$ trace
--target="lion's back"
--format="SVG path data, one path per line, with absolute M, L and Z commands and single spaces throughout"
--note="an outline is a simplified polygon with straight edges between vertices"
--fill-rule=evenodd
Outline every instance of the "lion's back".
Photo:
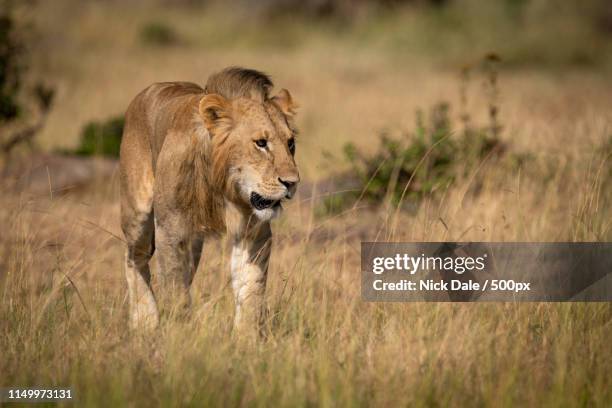
M 194 103 L 204 91 L 198 84 L 187 82 L 159 82 L 151 85 L 143 90 L 134 98 L 128 107 L 125 117 L 125 124 L 122 143 L 122 154 L 133 156 L 133 152 L 139 155 L 152 154 L 153 163 L 162 147 L 166 135 L 171 127 L 183 123 L 188 126 L 191 122 L 190 117 Z M 136 152 L 132 151 L 136 147 Z

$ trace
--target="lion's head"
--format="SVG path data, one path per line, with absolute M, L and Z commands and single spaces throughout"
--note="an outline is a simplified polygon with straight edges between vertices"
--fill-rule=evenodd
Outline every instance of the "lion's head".
M 265 221 L 274 218 L 282 210 L 281 201 L 292 198 L 295 193 L 299 177 L 298 169 L 294 159 L 296 131 L 292 121 L 296 107 L 288 91 L 283 89 L 275 97 L 269 97 L 269 91 L 273 84 L 267 76 L 257 71 L 238 68 L 230 68 L 210 77 L 199 105 L 199 112 L 210 135 L 213 160 L 212 165 L 214 185 L 222 188 L 225 198 L 237 205 L 252 212 L 258 219 Z

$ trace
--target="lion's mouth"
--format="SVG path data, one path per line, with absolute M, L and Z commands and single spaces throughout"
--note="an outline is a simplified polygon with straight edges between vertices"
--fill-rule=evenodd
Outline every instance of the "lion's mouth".
M 252 192 L 250 198 L 250 202 L 253 207 L 258 210 L 268 209 L 267 208 L 280 206 L 280 200 L 275 200 L 267 199 L 255 192 Z

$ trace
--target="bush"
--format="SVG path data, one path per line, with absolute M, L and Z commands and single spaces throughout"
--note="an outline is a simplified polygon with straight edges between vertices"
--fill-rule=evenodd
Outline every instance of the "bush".
M 425 196 L 443 190 L 459 177 L 466 176 L 485 159 L 497 160 L 505 154 L 508 159 L 503 164 L 515 167 L 520 165 L 529 157 L 517 154 L 506 155 L 507 146 L 500 138 L 502 127 L 499 122 L 497 65 L 500 61 L 498 56 L 492 54 L 486 56 L 482 66 L 485 78 L 485 88 L 488 105 L 488 123 L 480 126 L 472 125 L 470 116 L 465 110 L 467 99 L 465 90 L 469 72 L 464 70 L 461 92 L 461 101 L 462 107 L 460 115 L 461 125 L 453 127 L 462 129 L 458 132 L 453 132 L 449 103 L 443 102 L 434 105 L 427 116 L 421 111 L 417 111 L 417 122 L 414 131 L 405 132 L 399 137 L 391 137 L 386 132 L 379 135 L 380 144 L 378 150 L 372 155 L 363 154 L 352 142 L 345 145 L 343 153 L 350 166 L 348 174 L 355 182 L 356 188 L 346 193 L 333 195 L 324 199 L 319 210 L 319 214 L 337 213 L 353 205 L 358 201 L 377 205 L 388 201 L 396 206 L 407 201 L 412 203 L 417 202 Z
M 43 82 L 33 82 L 33 78 L 27 74 L 26 56 L 24 51 L 25 47 L 22 39 L 23 35 L 23 27 L 18 25 L 12 15 L 12 9 L 11 2 L 4 2 L 0 1 L 0 54 L 0 152 L 7 155 L 20 146 L 26 146 L 33 150 L 35 136 L 43 129 L 54 98 L 54 89 Z M 36 104 L 37 112 L 30 108 L 30 99 Z
M 178 37 L 173 29 L 164 23 L 160 22 L 150 22 L 142 27 L 140 34 L 141 39 L 145 44 L 157 46 L 168 46 L 178 44 Z
M 17 101 L 17 97 L 21 84 L 21 72 L 19 60 L 21 46 L 16 37 L 14 22 L 10 16 L 0 14 L 0 123 L 7 122 L 16 118 L 19 114 L 21 109 Z
M 89 156 L 98 155 L 110 157 L 119 157 L 120 147 L 124 124 L 124 118 L 122 116 L 113 118 L 100 122 L 92 121 L 85 125 L 81 133 L 79 146 L 72 152 L 65 152 L 85 156 Z
M 380 149 L 373 155 L 369 156 L 362 153 L 351 143 L 344 145 L 344 155 L 351 167 L 351 172 L 358 179 L 359 191 L 347 193 L 341 197 L 337 195 L 326 199 L 323 205 L 328 212 L 336 212 L 345 208 L 359 197 L 363 200 L 377 205 L 387 199 L 396 206 L 403 199 L 419 199 L 426 195 L 445 188 L 459 175 L 470 170 L 489 154 L 500 156 L 505 150 L 505 145 L 496 137 L 491 136 L 486 129 L 466 129 L 459 138 L 453 137 L 450 126 L 449 105 L 441 102 L 432 108 L 429 117 L 431 123 L 428 127 L 424 123 L 424 115 L 420 112 L 415 130 L 404 134 L 398 138 L 393 138 L 385 133 L 380 134 Z

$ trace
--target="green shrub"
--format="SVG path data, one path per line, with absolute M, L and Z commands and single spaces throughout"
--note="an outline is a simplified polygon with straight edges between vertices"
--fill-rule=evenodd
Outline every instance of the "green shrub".
M 365 154 L 350 142 L 344 146 L 344 156 L 350 166 L 349 177 L 353 178 L 355 188 L 348 192 L 325 197 L 318 209 L 318 214 L 337 213 L 361 201 L 374 205 L 389 202 L 395 206 L 408 202 L 415 204 L 426 195 L 431 195 L 446 188 L 459 177 L 466 176 L 485 160 L 497 160 L 505 155 L 505 160 L 500 165 L 515 168 L 522 165 L 529 157 L 521 154 L 507 154 L 507 145 L 499 139 L 503 128 L 499 121 L 498 66 L 501 60 L 496 54 L 490 53 L 485 56 L 479 67 L 484 79 L 484 90 L 487 103 L 488 122 L 482 125 L 475 125 L 467 108 L 467 87 L 471 74 L 471 68 L 467 67 L 462 71 L 459 117 L 461 122 L 458 126 L 452 123 L 449 104 L 442 101 L 431 108 L 428 115 L 419 110 L 414 130 L 405 132 L 399 137 L 390 137 L 386 132 L 379 135 L 379 148 L 373 155 Z
M 81 133 L 79 146 L 73 152 L 66 152 L 84 156 L 89 156 L 98 155 L 110 157 L 119 157 L 119 153 L 124 124 L 124 119 L 122 115 L 121 117 L 114 117 L 102 122 L 92 121 L 85 125 Z
M 330 213 L 341 211 L 360 197 L 364 201 L 379 205 L 387 199 L 396 206 L 403 199 L 417 200 L 426 195 L 445 188 L 459 175 L 467 172 L 489 155 L 500 156 L 505 150 L 505 146 L 497 137 L 491 136 L 489 130 L 467 128 L 457 137 L 452 133 L 450 125 L 450 109 L 448 103 L 439 103 L 432 108 L 429 116 L 430 124 L 426 126 L 424 122 L 424 115 L 419 112 L 415 130 L 404 134 L 398 138 L 393 138 L 384 133 L 380 135 L 380 147 L 374 155 L 366 155 L 350 143 L 344 146 L 344 155 L 351 168 L 351 172 L 358 180 L 358 191 L 326 198 L 323 203 L 324 211 Z
M 21 47 L 16 35 L 15 25 L 12 18 L 8 15 L 0 14 L 0 123 L 10 121 L 16 118 L 19 114 L 21 110 L 17 100 L 17 96 L 21 86 L 21 79 L 23 68 L 20 61 Z
M 24 24 L 18 24 L 19 20 L 14 17 L 13 10 L 19 8 L 11 2 L 0 1 L 0 152 L 7 155 L 21 146 L 26 146 L 31 150 L 35 148 L 35 138 L 44 127 L 49 112 L 52 106 L 55 93 L 54 88 L 49 86 L 45 83 L 35 81 L 33 77 L 27 73 L 28 66 L 27 47 L 24 41 L 27 37 L 24 33 Z M 33 106 L 39 108 L 34 111 Z
M 156 46 L 168 46 L 178 44 L 178 37 L 173 29 L 163 22 L 150 22 L 142 27 L 140 34 L 140 37 L 143 43 Z

